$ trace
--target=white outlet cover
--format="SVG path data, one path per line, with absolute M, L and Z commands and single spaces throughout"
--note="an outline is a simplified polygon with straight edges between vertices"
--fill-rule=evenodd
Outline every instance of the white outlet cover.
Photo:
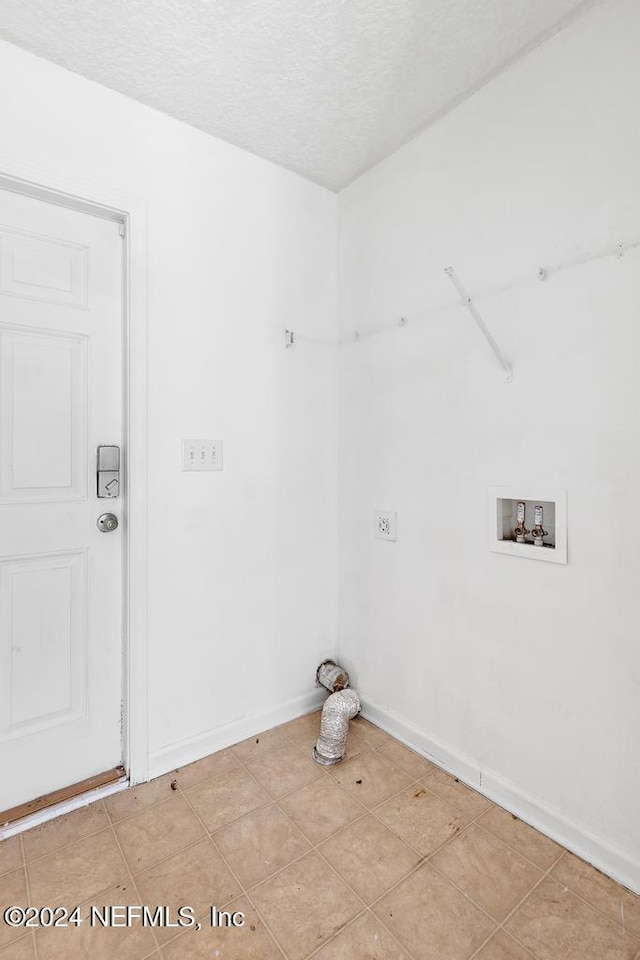
M 395 512 L 383 511 L 376 511 L 374 514 L 373 528 L 374 538 L 389 541 L 396 541 L 397 537 L 397 515 Z
M 222 441 L 218 440 L 192 439 L 182 439 L 182 471 L 219 471 L 223 469 L 223 448 Z

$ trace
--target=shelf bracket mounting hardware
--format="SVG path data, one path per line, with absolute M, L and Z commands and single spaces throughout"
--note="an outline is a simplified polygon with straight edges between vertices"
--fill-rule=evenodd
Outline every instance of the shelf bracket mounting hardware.
M 513 375 L 512 369 L 510 365 L 504 357 L 498 345 L 485 323 L 470 296 L 460 282 L 453 268 L 448 266 L 445 271 L 459 295 L 463 305 L 468 309 L 480 330 L 489 344 L 505 373 L 506 382 L 511 382 Z

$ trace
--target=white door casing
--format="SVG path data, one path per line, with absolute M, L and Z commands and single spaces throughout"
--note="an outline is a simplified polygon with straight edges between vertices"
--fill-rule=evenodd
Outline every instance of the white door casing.
M 104 771 L 122 762 L 121 711 L 122 697 L 124 486 L 119 500 L 99 500 L 96 496 L 95 457 L 97 444 L 123 444 L 123 242 L 117 222 L 0 189 L 0 811 Z M 98 514 L 109 511 L 119 516 L 120 527 L 107 535 L 96 528 Z

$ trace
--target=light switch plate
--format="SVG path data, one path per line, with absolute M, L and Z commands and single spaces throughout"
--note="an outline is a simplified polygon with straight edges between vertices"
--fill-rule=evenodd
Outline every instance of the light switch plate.
M 183 464 L 182 471 L 219 471 L 223 469 L 223 445 L 221 440 L 190 439 L 183 439 L 182 444 Z
M 374 512 L 374 538 L 389 541 L 396 541 L 396 525 L 397 515 L 395 512 L 381 511 Z

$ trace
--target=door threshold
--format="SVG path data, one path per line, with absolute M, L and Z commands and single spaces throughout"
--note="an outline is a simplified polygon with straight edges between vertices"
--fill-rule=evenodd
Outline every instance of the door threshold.
M 127 788 L 130 783 L 124 767 L 119 766 L 80 782 L 43 796 L 0 813 L 0 840 L 4 839 L 66 813 Z

